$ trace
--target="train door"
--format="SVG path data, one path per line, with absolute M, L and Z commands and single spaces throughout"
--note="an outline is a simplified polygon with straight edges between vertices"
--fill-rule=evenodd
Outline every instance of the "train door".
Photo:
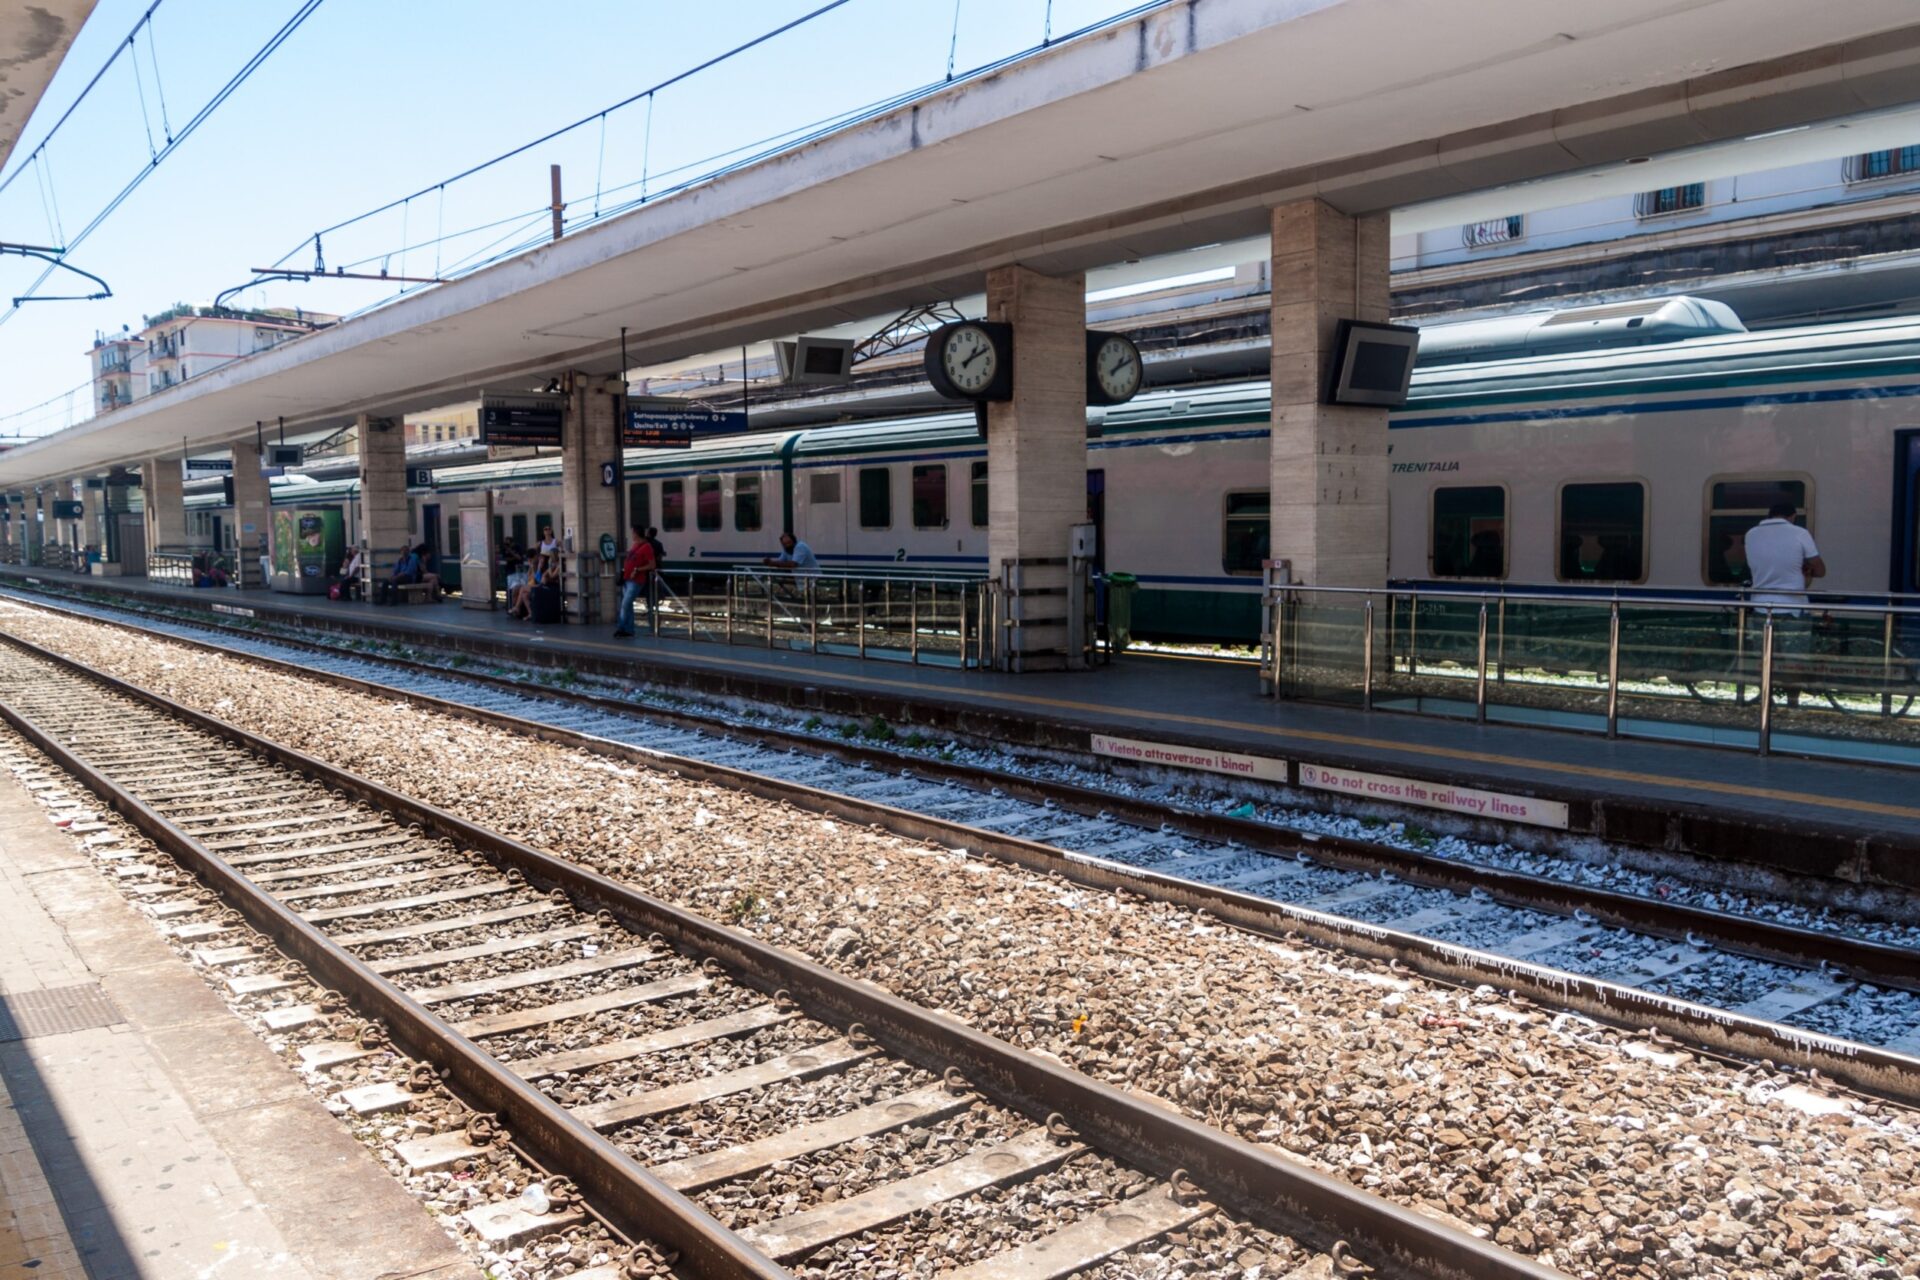
M 443 549 L 440 528 L 440 505 L 435 502 L 421 506 L 421 541 L 426 545 L 429 561 L 437 565 Z
M 230 550 L 225 539 L 225 523 L 219 515 L 210 515 L 210 521 L 212 540 L 212 546 L 219 552 L 224 553 Z
M 1095 527 L 1095 552 L 1093 571 L 1098 574 L 1104 574 L 1106 565 L 1107 539 L 1105 516 L 1105 495 L 1106 481 L 1104 468 L 1089 468 L 1086 473 L 1087 501 L 1087 518 Z
M 1892 552 L 1892 590 L 1901 593 L 1920 593 L 1920 428 L 1895 432 L 1895 483 Z

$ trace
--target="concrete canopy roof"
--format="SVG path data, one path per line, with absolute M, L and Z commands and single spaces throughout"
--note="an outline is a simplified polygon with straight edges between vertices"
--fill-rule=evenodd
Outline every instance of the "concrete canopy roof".
M 982 271 L 1011 261 L 1061 273 L 1265 232 L 1272 204 L 1313 195 L 1351 212 L 1374 210 L 1899 104 L 1913 95 L 1920 44 L 1912 0 L 1622 0 L 1581 8 L 1517 0 L 1175 0 L 1140 19 L 1087 36 L 567 237 L 558 242 L 218 370 L 0 456 L 0 485 L 68 474 L 249 436 L 256 418 L 326 428 L 360 412 L 398 413 L 540 383 L 563 368 L 617 374 L 621 326 L 635 366 L 979 291 Z
M 77 34 L 94 7 L 95 0 L 38 0 L 31 4 L 0 4 L 0 167 L 4 167 L 36 107 Z

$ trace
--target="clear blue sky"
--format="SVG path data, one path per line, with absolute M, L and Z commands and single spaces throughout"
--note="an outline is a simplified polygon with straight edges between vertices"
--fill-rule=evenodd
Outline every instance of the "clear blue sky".
M 644 89 L 817 7 L 822 0 L 545 0 L 325 0 L 317 12 L 73 254 L 74 263 L 107 279 L 116 296 L 105 301 L 30 303 L 0 327 L 0 416 L 0 435 L 35 434 L 66 424 L 66 402 L 19 414 L 88 380 L 87 352 L 97 332 L 114 333 L 178 302 L 202 303 L 290 252 L 289 265 L 310 265 L 312 232 L 423 187 Z M 591 212 L 596 192 L 659 174 L 945 77 L 957 8 L 953 0 L 854 0 L 830 14 L 657 96 L 649 131 L 644 103 L 555 141 L 478 177 L 324 240 L 329 267 L 518 214 L 523 218 L 439 247 L 441 267 L 536 235 L 551 163 L 562 164 L 570 218 Z M 166 0 L 136 44 L 139 84 L 126 54 L 54 138 L 40 173 L 26 158 L 151 0 L 100 0 L 26 129 L 5 173 L 26 169 L 0 196 L 0 241 L 64 244 L 141 168 L 164 139 L 161 101 L 176 131 L 298 9 L 298 0 Z M 959 0 L 956 66 L 960 71 L 1038 44 L 1048 17 L 1048 0 Z M 269 284 L 239 296 L 233 304 L 347 311 L 390 293 L 390 288 L 319 282 Z M 1051 23 L 1056 36 L 1132 7 L 1133 0 L 1052 0 Z M 42 264 L 0 257 L 0 305 L 30 285 Z M 385 260 L 394 274 L 432 275 L 436 249 L 428 245 Z M 56 271 L 41 292 L 88 292 L 88 281 Z

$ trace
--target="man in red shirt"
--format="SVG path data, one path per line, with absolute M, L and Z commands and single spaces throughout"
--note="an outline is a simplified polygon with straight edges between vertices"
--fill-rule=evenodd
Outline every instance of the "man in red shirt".
M 642 527 L 635 525 L 631 530 L 630 546 L 622 566 L 622 592 L 614 637 L 630 637 L 634 635 L 634 606 L 637 599 L 646 592 L 656 567 L 655 552 Z

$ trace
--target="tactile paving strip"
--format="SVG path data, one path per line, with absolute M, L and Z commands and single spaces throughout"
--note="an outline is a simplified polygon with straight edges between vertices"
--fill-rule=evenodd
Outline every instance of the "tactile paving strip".
M 114 1025 L 125 1020 L 99 984 L 89 983 L 66 987 L 0 995 L 0 1042 L 22 1040 Z

